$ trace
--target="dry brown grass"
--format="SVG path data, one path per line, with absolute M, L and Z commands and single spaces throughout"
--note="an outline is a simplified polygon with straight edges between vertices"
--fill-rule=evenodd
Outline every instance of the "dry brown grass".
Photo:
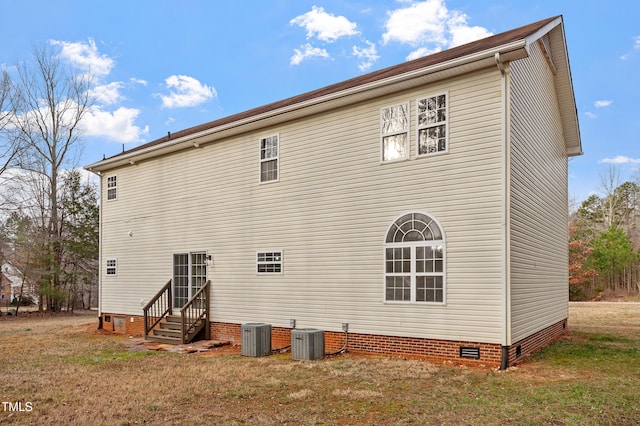
M 347 355 L 311 362 L 292 361 L 289 354 L 254 359 L 226 353 L 216 356 L 128 350 L 125 338 L 96 332 L 97 319 L 85 316 L 38 318 L 0 319 L 0 395 L 3 402 L 31 402 L 31 412 L 10 412 L 0 406 L 0 424 L 106 425 L 165 424 L 331 425 L 520 424 L 633 425 L 640 416 L 640 305 L 572 305 L 570 309 L 570 335 L 526 363 L 504 372 L 485 369 L 435 365 L 420 361 Z

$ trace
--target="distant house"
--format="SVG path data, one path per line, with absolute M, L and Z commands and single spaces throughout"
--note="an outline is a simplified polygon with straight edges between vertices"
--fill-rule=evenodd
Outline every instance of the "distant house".
M 0 273 L 2 276 L 2 280 L 0 280 L 0 306 L 4 306 L 11 303 L 22 295 L 25 299 L 28 298 L 36 303 L 38 302 L 38 296 L 35 290 L 33 283 L 28 280 L 24 282 L 24 274 L 16 267 L 12 263 L 7 261 L 0 266 Z
M 134 333 L 143 333 L 143 308 L 167 282 L 176 312 L 210 280 L 210 316 L 206 321 L 212 337 L 241 341 L 242 324 L 252 322 L 272 324 L 274 346 L 288 341 L 292 327 L 324 329 L 327 351 L 341 349 L 348 329 L 347 350 L 482 363 L 505 368 L 564 334 L 568 315 L 567 197 L 568 157 L 582 154 L 580 135 L 562 17 L 554 17 L 487 38 L 171 134 L 86 167 L 101 177 L 100 314 L 104 326 Z

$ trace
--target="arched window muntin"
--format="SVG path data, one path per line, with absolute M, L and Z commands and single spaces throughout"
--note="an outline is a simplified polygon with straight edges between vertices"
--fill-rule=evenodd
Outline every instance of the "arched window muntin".
M 441 226 L 432 216 L 423 213 L 414 212 L 401 215 L 388 229 L 385 241 L 385 302 L 396 303 L 422 303 L 445 304 L 445 271 L 446 267 L 445 250 L 445 237 Z

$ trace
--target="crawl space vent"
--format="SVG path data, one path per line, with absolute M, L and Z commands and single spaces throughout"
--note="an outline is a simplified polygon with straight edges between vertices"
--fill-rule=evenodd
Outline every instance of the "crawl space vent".
M 316 360 L 324 358 L 324 333 L 322 330 L 312 329 L 294 329 L 291 333 L 291 337 L 292 359 L 297 360 Z
M 248 323 L 241 326 L 242 330 L 241 355 L 244 356 L 256 357 L 267 356 L 271 354 L 271 325 L 263 323 Z
M 480 348 L 472 347 L 460 347 L 460 358 L 476 359 L 480 359 Z

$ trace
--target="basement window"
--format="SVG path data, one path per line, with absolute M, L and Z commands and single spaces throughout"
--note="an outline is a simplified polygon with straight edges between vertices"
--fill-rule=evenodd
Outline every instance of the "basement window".
M 256 254 L 257 274 L 282 274 L 283 260 L 282 251 L 266 251 L 264 252 L 259 252 Z

